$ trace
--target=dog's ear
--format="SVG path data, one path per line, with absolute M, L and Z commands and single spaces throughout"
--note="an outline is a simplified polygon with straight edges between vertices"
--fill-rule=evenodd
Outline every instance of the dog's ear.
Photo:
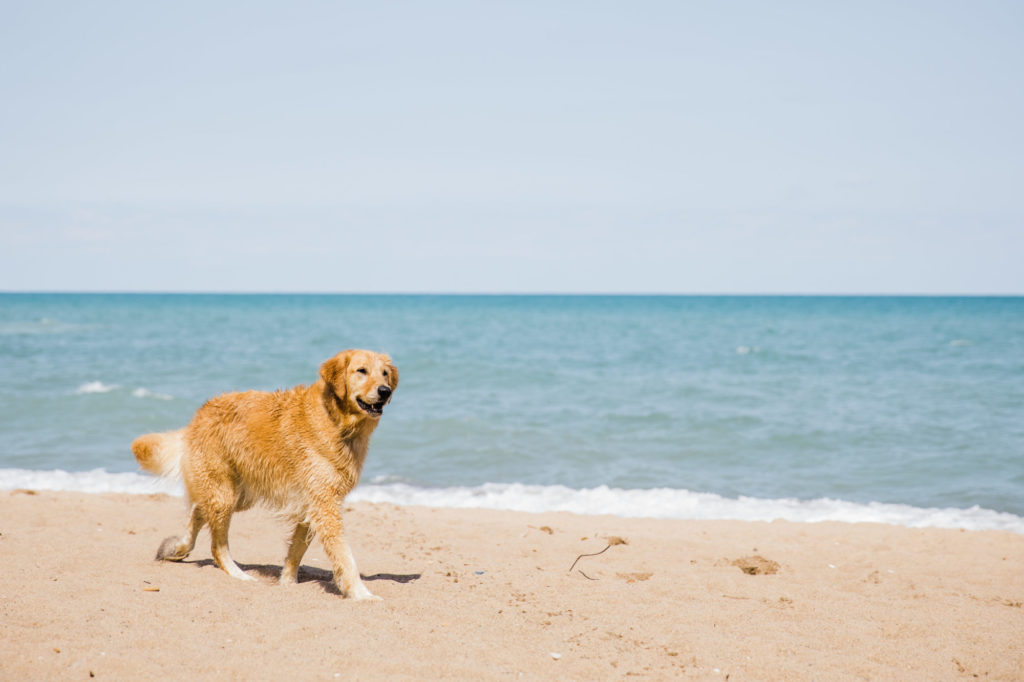
M 323 363 L 320 369 L 320 375 L 327 385 L 331 387 L 335 394 L 343 398 L 347 391 L 346 373 L 352 354 L 352 350 L 346 350 L 334 356 Z
M 399 373 L 397 368 L 391 360 L 389 356 L 383 356 L 387 364 L 388 380 L 390 387 L 393 391 L 397 388 L 399 380 Z

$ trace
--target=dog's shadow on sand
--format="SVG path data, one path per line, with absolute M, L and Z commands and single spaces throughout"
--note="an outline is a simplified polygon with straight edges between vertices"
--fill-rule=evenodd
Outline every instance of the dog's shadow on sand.
M 300 566 L 297 577 L 298 583 L 317 582 L 326 592 L 337 595 L 342 594 L 333 581 L 333 573 L 328 570 L 306 566 Z M 248 573 L 255 573 L 262 579 L 268 579 L 276 583 L 279 578 L 282 570 L 281 566 L 265 564 L 249 564 L 239 563 L 239 568 Z M 419 579 L 422 574 L 401 574 L 379 573 L 371 575 L 360 575 L 363 581 L 389 580 L 395 582 L 405 584 Z M 180 562 L 200 567 L 216 567 L 215 563 L 211 558 Z

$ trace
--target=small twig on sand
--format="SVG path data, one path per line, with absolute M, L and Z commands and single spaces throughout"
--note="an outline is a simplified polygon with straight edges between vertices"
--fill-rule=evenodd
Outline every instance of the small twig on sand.
M 581 558 L 600 555 L 613 546 L 621 544 L 629 544 L 623 538 L 615 536 L 608 537 L 608 545 L 603 549 L 596 553 L 584 554 L 579 555 L 570 567 L 569 571 L 570 573 Z
M 587 557 L 596 556 L 601 554 L 608 550 L 612 545 L 610 544 L 605 547 L 605 548 L 598 552 L 594 553 L 587 554 L 583 554 L 579 555 L 570 567 L 569 572 L 571 572 L 575 566 L 578 561 L 582 558 Z
M 595 581 L 600 579 L 597 578 L 592 578 L 586 574 L 581 570 L 580 569 L 579 573 L 589 580 Z

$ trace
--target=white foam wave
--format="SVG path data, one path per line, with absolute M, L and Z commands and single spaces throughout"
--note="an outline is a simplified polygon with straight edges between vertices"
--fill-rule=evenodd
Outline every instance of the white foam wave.
M 887 523 L 912 527 L 928 527 L 1005 530 L 1024 534 L 1024 518 L 975 506 L 967 509 L 951 508 L 920 508 L 907 505 L 872 502 L 865 504 L 825 498 L 810 500 L 753 498 L 749 497 L 729 498 L 710 493 L 699 493 L 678 489 L 618 489 L 605 486 L 579 490 L 557 485 L 551 486 L 491 483 L 475 487 L 429 489 L 397 483 L 386 485 L 365 485 L 356 489 L 350 499 L 400 504 L 445 507 L 502 509 L 532 512 L 563 511 L 584 514 L 607 514 L 632 517 L 706 520 L 723 519 L 757 521 L 784 520 L 800 522 L 838 521 Z
M 89 394 L 94 394 L 107 393 L 115 390 L 120 387 L 116 385 L 107 385 L 100 381 L 91 381 L 81 385 L 76 389 L 75 393 L 80 395 Z
M 961 528 L 972 530 L 1002 530 L 1024 534 L 1024 518 L 1013 514 L 980 508 L 923 508 L 906 505 L 872 502 L 866 504 L 823 498 L 814 500 L 746 498 L 728 498 L 713 494 L 666 488 L 644 490 L 611 488 L 604 486 L 587 489 L 572 489 L 561 485 L 488 484 L 470 487 L 424 488 L 402 483 L 368 483 L 358 487 L 348 499 L 359 501 L 455 508 L 480 508 L 534 512 L 564 511 L 582 514 L 606 514 L 628 517 L 675 519 L 768 521 L 778 519 L 799 522 L 839 521 L 846 522 L 872 522 L 918 527 Z M 109 473 L 101 469 L 79 472 L 0 469 L 0 490 L 27 489 L 141 494 L 164 493 L 181 496 L 184 490 L 179 482 L 136 473 Z
M 179 481 L 130 472 L 120 473 L 110 473 L 102 469 L 97 469 L 81 472 L 70 472 L 62 470 L 54 470 L 46 471 L 11 468 L 0 470 L 0 490 L 24 489 L 102 493 L 109 492 L 135 494 L 146 494 L 163 493 L 181 496 L 185 493 Z
M 115 384 L 106 384 L 101 381 L 92 381 L 81 384 L 74 392 L 77 395 L 104 394 L 119 390 L 122 386 Z M 167 394 L 152 391 L 144 387 L 138 387 L 130 391 L 131 396 L 137 398 L 142 399 L 173 400 L 174 396 Z
M 138 398 L 149 398 L 161 400 L 172 400 L 173 396 L 166 394 L 149 391 L 148 389 L 139 387 L 132 391 L 132 396 Z

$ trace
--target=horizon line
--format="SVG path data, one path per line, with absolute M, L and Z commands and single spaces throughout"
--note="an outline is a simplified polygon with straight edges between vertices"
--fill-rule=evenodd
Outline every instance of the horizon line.
M 604 292 L 544 291 L 540 292 L 518 291 L 485 291 L 475 292 L 453 291 L 296 291 L 182 290 L 94 290 L 28 289 L 22 290 L 0 289 L 0 295 L 118 295 L 137 296 L 156 295 L 179 296 L 195 295 L 201 296 L 399 296 L 500 297 L 504 296 L 527 297 L 694 297 L 750 297 L 861 298 L 875 297 L 880 298 L 1024 298 L 1024 293 L 994 292 L 969 293 L 959 292 L 739 292 L 626 292 L 608 291 Z

